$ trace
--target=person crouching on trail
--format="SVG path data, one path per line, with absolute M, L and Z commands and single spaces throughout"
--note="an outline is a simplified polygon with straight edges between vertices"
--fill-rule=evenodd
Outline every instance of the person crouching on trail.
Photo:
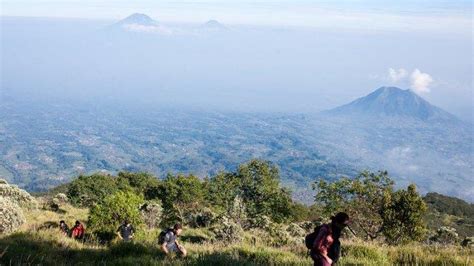
M 310 255 L 314 262 L 314 266 L 327 266 L 334 265 L 340 257 L 340 243 L 339 239 L 341 235 L 342 230 L 350 223 L 349 217 L 345 212 L 341 212 L 331 217 L 331 223 L 322 225 L 319 230 L 313 244 Z
M 69 228 L 67 224 L 66 224 L 64 220 L 61 220 L 59 224 L 59 228 L 62 233 L 66 236 L 70 235 L 69 234 Z
M 161 250 L 167 254 L 175 253 L 180 255 L 184 257 L 188 254 L 185 248 L 181 245 L 179 243 L 177 240 L 178 236 L 181 235 L 181 234 L 183 230 L 181 224 L 176 224 L 171 228 L 170 228 L 160 233 L 159 239 L 159 243 L 161 246 Z
M 85 230 L 82 224 L 78 221 L 76 221 L 74 226 L 71 231 L 71 237 L 77 240 L 82 240 L 84 238 Z

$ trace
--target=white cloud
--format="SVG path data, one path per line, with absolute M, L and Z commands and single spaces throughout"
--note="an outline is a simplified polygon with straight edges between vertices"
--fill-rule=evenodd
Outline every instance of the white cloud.
M 422 72 L 418 69 L 414 69 L 411 74 L 404 68 L 399 68 L 398 70 L 393 68 L 388 68 L 388 79 L 393 83 L 404 84 L 408 85 L 408 82 L 410 82 L 410 87 L 414 92 L 419 94 L 426 93 L 430 93 L 430 84 L 434 81 L 431 75 Z
M 419 69 L 416 69 L 412 72 L 411 77 L 411 88 L 414 92 L 419 93 L 429 93 L 430 91 L 429 85 L 433 82 L 433 79 L 429 74 L 421 72 Z
M 395 83 L 407 77 L 408 73 L 404 68 L 401 68 L 397 70 L 392 68 L 389 68 L 389 77 L 391 81 Z

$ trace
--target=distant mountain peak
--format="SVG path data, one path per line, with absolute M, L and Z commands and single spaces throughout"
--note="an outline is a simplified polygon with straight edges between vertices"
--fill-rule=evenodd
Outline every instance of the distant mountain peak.
M 119 32 L 117 33 L 126 32 L 136 32 L 157 33 L 168 33 L 171 31 L 165 27 L 161 26 L 158 22 L 154 20 L 146 14 L 138 13 L 134 13 L 123 19 L 107 27 L 108 30 L 112 32 Z
M 201 26 L 202 28 L 214 30 L 227 30 L 227 27 L 222 24 L 219 21 L 212 19 L 208 21 Z
M 153 26 L 158 24 L 157 22 L 147 15 L 145 14 L 139 13 L 135 13 L 123 19 L 116 23 L 117 24 L 134 24 L 146 26 Z
M 414 92 L 408 89 L 404 90 L 397 87 L 382 87 L 365 96 L 357 99 L 347 104 L 328 111 L 331 114 L 353 115 L 386 116 L 391 116 L 410 117 L 423 120 L 435 119 L 450 120 L 457 120 L 454 116 L 443 110 L 437 107 L 432 105 Z

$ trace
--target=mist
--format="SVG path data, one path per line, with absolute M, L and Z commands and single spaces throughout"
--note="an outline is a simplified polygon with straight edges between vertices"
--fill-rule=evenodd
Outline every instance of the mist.
M 343 30 L 334 31 L 328 28 L 226 24 L 221 20 L 222 29 L 208 30 L 203 23 L 182 23 L 159 21 L 160 31 L 129 30 L 125 31 L 113 31 L 114 20 L 43 18 L 2 17 L 1 95 L 11 97 L 49 100 L 54 99 L 71 103 L 83 101 L 93 104 L 110 101 L 119 104 L 202 108 L 212 110 L 272 112 L 316 112 L 335 107 L 367 93 L 380 86 L 394 83 L 389 74 L 389 68 L 419 69 L 433 77 L 432 89 L 422 97 L 469 121 L 472 110 L 472 58 L 465 55 L 472 53 L 468 36 L 462 34 L 410 32 L 393 30 L 377 31 Z M 409 88 L 409 82 L 397 81 L 400 87 Z

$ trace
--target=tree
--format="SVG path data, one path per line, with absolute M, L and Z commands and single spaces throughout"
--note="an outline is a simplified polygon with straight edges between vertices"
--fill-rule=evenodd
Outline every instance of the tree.
M 343 210 L 349 214 L 353 222 L 355 228 L 362 232 L 364 236 L 370 239 L 375 239 L 380 235 L 383 223 L 380 213 L 383 206 L 382 201 L 386 193 L 391 194 L 393 190 L 393 182 L 386 171 L 380 171 L 376 173 L 365 171 L 353 179 L 344 177 L 337 181 L 330 183 L 321 179 L 313 187 L 317 192 L 315 199 L 316 203 L 321 204 L 323 208 L 323 214 L 327 217 Z
M 401 244 L 409 242 L 422 240 L 426 233 L 427 232 L 425 223 L 423 219 L 427 209 L 427 207 L 421 196 L 417 193 L 415 184 L 410 184 L 406 190 L 399 190 L 392 194 L 386 193 L 383 199 L 383 207 L 381 213 L 381 217 L 383 221 L 382 231 L 387 241 L 392 244 Z
M 213 207 L 220 211 L 224 211 L 229 210 L 232 206 L 234 199 L 240 194 L 240 180 L 238 176 L 234 173 L 222 172 L 210 178 L 211 179 L 206 179 L 204 185 L 207 191 L 206 196 L 207 201 L 211 203 Z
M 193 175 L 186 176 L 182 175 L 173 175 L 169 174 L 158 186 L 157 197 L 162 200 L 164 211 L 164 221 L 168 223 L 183 222 L 184 213 L 194 211 L 201 207 L 206 205 L 205 196 L 206 193 L 203 182 L 197 177 Z
M 254 159 L 247 163 L 240 165 L 237 172 L 237 176 L 239 179 L 239 192 L 247 208 L 247 210 L 250 216 L 254 216 L 267 215 L 277 222 L 281 222 L 290 217 L 291 213 L 292 199 L 288 190 L 280 188 L 280 180 L 278 168 L 274 165 L 267 161 L 258 160 Z
M 115 177 L 110 175 L 98 174 L 88 175 L 81 175 L 76 179 L 72 181 L 68 187 L 67 191 L 67 195 L 70 200 L 72 204 L 88 207 L 101 203 L 105 198 L 107 196 L 113 194 L 119 190 L 119 185 Z M 127 190 L 132 189 L 126 184 L 121 184 L 120 189 Z
M 143 219 L 140 213 L 140 208 L 144 202 L 142 196 L 136 194 L 132 192 L 117 191 L 113 194 L 108 196 L 99 204 L 93 206 L 90 211 L 90 215 L 88 224 L 94 233 L 104 240 L 111 240 L 113 237 L 115 232 L 121 223 L 126 219 L 137 229 L 143 222 Z
M 117 180 L 119 184 L 123 183 L 128 185 L 132 187 L 135 191 L 139 193 L 143 193 L 149 188 L 157 186 L 159 184 L 159 180 L 151 174 L 143 172 L 134 173 L 130 172 L 119 172 L 118 175 Z

